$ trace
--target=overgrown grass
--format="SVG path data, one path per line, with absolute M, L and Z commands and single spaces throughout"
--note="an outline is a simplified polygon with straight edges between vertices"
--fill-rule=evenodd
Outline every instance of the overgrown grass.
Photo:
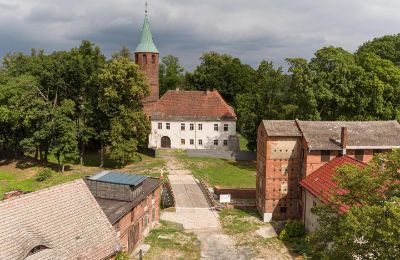
M 145 238 L 145 242 L 151 246 L 149 251 L 144 255 L 144 259 L 200 259 L 200 243 L 197 239 L 196 235 L 192 233 L 185 232 L 182 225 L 172 222 L 164 221 L 160 221 L 161 227 L 152 230 L 149 236 Z
M 70 173 L 72 172 L 56 173 L 49 178 L 41 182 L 36 181 L 36 176 L 27 171 L 11 172 L 0 171 L 0 201 L 3 197 L 4 193 L 9 191 L 16 190 L 21 190 L 27 192 L 35 191 L 77 179 L 84 177 L 87 174 L 81 173 Z
M 220 215 L 220 221 L 222 225 L 224 232 L 231 235 L 255 231 L 263 224 L 259 218 L 257 212 L 254 210 L 249 210 L 229 209 L 225 209 L 220 212 L 219 217 Z
M 201 158 L 179 157 L 184 162 L 186 167 L 192 171 L 195 176 L 202 179 L 212 186 L 219 186 L 231 188 L 254 188 L 256 183 L 256 178 L 255 161 L 235 161 L 213 158 Z

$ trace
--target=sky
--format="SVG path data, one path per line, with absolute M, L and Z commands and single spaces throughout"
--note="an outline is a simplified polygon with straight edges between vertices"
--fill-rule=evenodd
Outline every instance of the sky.
M 214 51 L 230 54 L 255 67 L 264 59 L 271 61 L 277 66 L 286 66 L 285 58 L 295 57 L 311 58 L 317 49 L 331 45 L 345 48 L 350 51 L 355 51 L 361 43 L 373 38 L 388 34 L 400 34 L 400 0 L 209 0 L 149 0 L 149 16 L 154 40 L 162 56 L 170 54 L 179 57 L 182 64 L 187 70 L 192 70 L 200 63 L 199 59 L 203 52 Z M 4 56 L 7 52 L 19 52 L 30 53 L 31 48 L 44 49 L 47 53 L 58 50 L 68 50 L 79 45 L 82 40 L 89 40 L 100 46 L 104 54 L 108 56 L 125 45 L 134 50 L 138 40 L 144 17 L 144 0 L 0 0 L 0 56 Z

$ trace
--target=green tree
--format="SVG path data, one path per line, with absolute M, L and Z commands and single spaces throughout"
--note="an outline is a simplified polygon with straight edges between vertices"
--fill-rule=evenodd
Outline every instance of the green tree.
M 356 53 L 359 55 L 370 54 L 375 54 L 382 58 L 390 61 L 397 65 L 400 65 L 400 34 L 393 35 L 386 35 L 382 37 L 375 38 L 372 40 L 366 42 L 359 47 Z
M 121 164 L 127 163 L 132 157 L 136 151 L 138 144 L 145 143 L 150 132 L 150 123 L 142 108 L 141 100 L 149 93 L 149 87 L 146 82 L 145 77 L 137 65 L 125 58 L 121 58 L 111 61 L 105 65 L 98 76 L 97 80 L 98 84 L 97 115 L 97 124 L 93 126 L 104 149 L 104 145 L 109 145 L 111 150 L 110 157 Z M 101 165 L 103 165 L 103 160 L 104 156 L 102 155 L 102 160 Z M 102 148 L 101 153 L 105 153 Z
M 168 55 L 163 57 L 160 66 L 159 71 L 160 93 L 161 96 L 169 90 L 173 90 L 177 88 L 184 88 L 183 84 L 184 82 L 184 69 L 179 62 L 179 58 L 172 55 Z
M 400 150 L 375 157 L 371 164 L 362 170 L 352 165 L 339 168 L 335 177 L 338 186 L 330 204 L 323 206 L 316 207 L 313 211 L 318 215 L 320 226 L 316 232 L 310 235 L 311 252 L 313 257 L 317 259 L 396 259 L 400 258 L 400 244 L 398 243 L 400 234 Z M 340 205 L 349 205 L 350 209 L 346 213 L 338 214 Z M 346 192 L 340 192 L 343 188 Z
M 135 58 L 133 53 L 132 52 L 127 46 L 123 45 L 121 49 L 118 51 L 113 53 L 112 55 L 112 59 L 116 59 L 123 58 L 129 59 L 131 61 L 135 62 Z

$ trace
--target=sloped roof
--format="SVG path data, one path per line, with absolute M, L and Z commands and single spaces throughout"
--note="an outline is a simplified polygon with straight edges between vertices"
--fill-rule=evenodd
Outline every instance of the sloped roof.
M 0 202 L 0 259 L 24 259 L 33 248 L 39 246 L 44 246 L 48 248 L 30 256 L 26 259 L 101 259 L 114 255 L 120 248 L 118 236 L 100 207 L 82 179 L 74 181 L 6 200 Z
M 150 27 L 150 23 L 149 23 L 147 15 L 146 14 L 143 25 L 139 42 L 135 50 L 135 53 L 159 53 L 159 52 L 153 41 L 153 39 Z
M 150 111 L 152 121 L 153 120 L 236 120 L 236 115 L 232 107 L 228 105 L 217 91 L 195 91 L 173 90 L 169 90 L 153 105 Z
M 103 182 L 133 186 L 137 186 L 147 179 L 147 177 L 145 176 L 133 174 L 126 174 L 115 172 L 107 171 L 103 171 L 90 177 L 88 179 Z
M 400 124 L 396 121 L 303 121 L 297 120 L 300 129 L 307 143 L 310 150 L 341 150 L 340 142 L 341 130 L 342 127 L 347 127 L 348 137 L 348 146 L 367 147 L 387 147 L 387 149 L 395 147 L 400 147 Z
M 300 181 L 300 185 L 309 192 L 319 199 L 324 203 L 330 202 L 334 191 L 332 190 L 337 187 L 337 183 L 333 181 L 333 177 L 336 172 L 337 168 L 348 164 L 358 166 L 356 167 L 365 168 L 366 164 L 350 157 L 346 156 L 340 156 L 328 162 L 302 180 Z M 347 211 L 350 207 L 346 205 L 341 205 L 339 211 L 343 212 Z M 338 192 L 345 192 L 345 190 L 341 190 L 343 191 Z
M 300 132 L 295 120 L 263 120 L 263 124 L 268 136 L 283 136 L 287 137 L 290 136 L 302 136 L 301 132 Z

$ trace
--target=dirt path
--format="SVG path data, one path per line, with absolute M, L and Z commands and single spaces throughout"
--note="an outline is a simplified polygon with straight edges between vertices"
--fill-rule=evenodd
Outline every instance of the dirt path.
M 185 229 L 192 231 L 196 234 L 201 243 L 201 259 L 249 259 L 245 252 L 239 251 L 235 246 L 235 242 L 227 235 L 223 235 L 217 212 L 210 209 L 203 194 L 191 172 L 184 167 L 176 158 L 169 156 L 166 160 L 166 167 L 169 174 L 169 178 L 176 200 L 176 212 L 163 212 L 160 219 L 181 223 Z

